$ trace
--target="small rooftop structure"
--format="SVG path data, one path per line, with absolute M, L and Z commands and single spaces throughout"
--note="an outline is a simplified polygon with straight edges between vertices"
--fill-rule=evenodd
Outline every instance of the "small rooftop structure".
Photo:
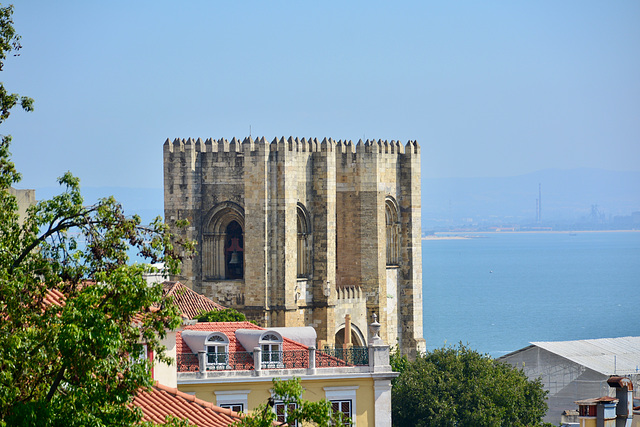
M 529 379 L 541 378 L 545 389 L 549 391 L 548 401 L 549 409 L 543 421 L 555 424 L 559 422 L 564 410 L 575 408 L 575 402 L 598 396 L 604 396 L 613 393 L 607 382 L 611 376 L 628 376 L 637 391 L 640 379 L 640 337 L 625 337 L 551 342 L 532 342 L 531 345 L 501 357 L 497 359 L 522 369 Z
M 581 427 L 598 427 L 602 426 L 621 427 L 631 427 L 634 425 L 633 400 L 633 384 L 629 378 L 616 376 L 611 376 L 607 382 L 610 387 L 615 389 L 616 397 L 608 395 L 596 398 L 584 399 L 575 402 L 579 408 L 579 415 L 578 417 Z
M 192 372 L 206 373 L 208 371 L 259 371 L 263 369 L 306 369 L 318 367 L 343 367 L 368 365 L 368 348 L 357 348 L 338 354 L 315 350 L 315 330 L 311 328 L 262 328 L 249 322 L 202 322 L 186 326 L 176 337 L 176 350 L 179 378 L 185 378 L 183 373 Z M 305 342 L 294 341 L 290 336 L 298 338 Z

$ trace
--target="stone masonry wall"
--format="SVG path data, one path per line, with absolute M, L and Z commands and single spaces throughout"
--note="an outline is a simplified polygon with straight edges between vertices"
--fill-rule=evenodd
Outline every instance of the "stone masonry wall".
M 344 323 L 344 314 L 352 314 L 353 323 L 366 335 L 367 321 L 375 311 L 382 326 L 381 337 L 392 346 L 397 340 L 405 353 L 415 353 L 417 347 L 424 346 L 422 335 L 422 300 L 420 214 L 420 165 L 418 144 L 410 140 L 406 147 L 398 142 L 377 140 L 360 142 L 289 138 L 274 139 L 270 144 L 263 139 L 225 140 L 167 140 L 164 145 L 165 216 L 170 225 L 179 219 L 188 219 L 191 225 L 185 230 L 174 230 L 179 236 L 198 241 L 199 255 L 184 263 L 182 275 L 173 278 L 225 304 L 238 309 L 267 326 L 315 326 L 319 340 L 332 344 L 336 333 Z M 212 276 L 220 261 L 215 259 L 220 250 L 212 243 L 214 216 L 230 205 L 242 223 L 244 244 L 244 279 L 226 280 Z M 401 250 L 399 266 L 389 268 L 386 263 L 385 199 L 392 198 L 399 207 Z M 299 204 L 305 207 L 310 219 L 311 271 L 307 278 L 297 278 L 297 210 Z M 359 289 L 358 297 L 349 294 L 345 289 Z

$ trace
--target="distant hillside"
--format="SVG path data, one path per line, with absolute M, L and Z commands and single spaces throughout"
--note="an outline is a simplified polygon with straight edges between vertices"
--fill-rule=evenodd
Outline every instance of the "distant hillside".
M 542 189 L 542 220 L 576 220 L 590 214 L 592 205 L 598 205 L 598 209 L 608 218 L 617 215 L 628 215 L 633 211 L 640 211 L 640 172 L 615 172 L 596 169 L 577 169 L 575 170 L 544 170 L 519 176 L 495 178 L 460 178 L 422 179 L 422 210 L 423 226 L 428 227 L 450 221 L 460 223 L 464 218 L 477 220 L 496 218 L 511 218 L 515 221 L 535 220 L 539 183 Z
M 607 218 L 617 215 L 628 215 L 634 211 L 640 211 L 640 172 L 616 172 L 594 169 L 578 169 L 574 170 L 544 170 L 519 176 L 495 178 L 422 178 L 422 209 L 423 227 L 428 228 L 449 223 L 461 224 L 466 218 L 475 221 L 494 219 L 512 219 L 516 221 L 535 221 L 536 200 L 538 196 L 538 184 L 542 184 L 542 220 L 577 220 L 590 214 L 592 205 L 597 205 Z M 123 205 L 128 213 L 138 213 L 146 223 L 158 215 L 163 215 L 163 190 L 158 188 L 84 187 L 83 191 L 87 204 L 107 195 L 114 195 Z M 37 200 L 50 197 L 60 191 L 58 187 L 36 188 Z

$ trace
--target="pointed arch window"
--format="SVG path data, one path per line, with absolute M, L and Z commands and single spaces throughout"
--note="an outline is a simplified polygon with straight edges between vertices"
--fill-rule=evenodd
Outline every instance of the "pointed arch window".
M 209 213 L 206 222 L 207 226 L 203 234 L 202 265 L 204 279 L 216 279 L 243 280 L 245 267 L 244 258 L 244 211 L 240 206 L 232 202 L 224 202 L 215 206 Z
M 312 245 L 311 238 L 312 238 L 310 220 L 308 212 L 304 206 L 300 203 L 298 203 L 297 210 L 297 277 L 302 278 L 308 278 L 311 274 L 311 249 Z
M 386 240 L 386 264 L 389 266 L 395 266 L 399 265 L 400 251 L 400 226 L 398 218 L 398 210 L 397 205 L 394 199 L 388 196 L 385 201 Z

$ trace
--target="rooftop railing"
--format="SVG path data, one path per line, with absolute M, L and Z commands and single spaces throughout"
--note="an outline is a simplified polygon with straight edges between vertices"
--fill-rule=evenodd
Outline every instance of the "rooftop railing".
M 244 351 L 245 352 L 221 353 L 207 353 L 207 370 L 253 370 L 253 353 Z
M 337 361 L 345 362 L 349 365 L 360 366 L 365 366 L 369 364 L 369 351 L 368 347 L 333 348 L 329 347 L 326 347 L 318 351 L 318 355 L 323 355 L 328 357 L 316 357 L 316 367 L 325 367 L 342 366 L 337 364 Z
M 369 349 L 365 347 L 354 347 L 345 349 L 324 347 L 321 351 L 311 348 L 304 350 L 266 351 L 256 348 L 254 352 L 208 353 L 203 352 L 199 354 L 185 353 L 176 355 L 178 372 L 226 371 L 231 370 L 237 371 L 248 370 L 289 369 L 300 369 L 357 366 L 367 366 L 369 362 Z M 260 366 L 256 369 L 255 366 L 258 361 Z

